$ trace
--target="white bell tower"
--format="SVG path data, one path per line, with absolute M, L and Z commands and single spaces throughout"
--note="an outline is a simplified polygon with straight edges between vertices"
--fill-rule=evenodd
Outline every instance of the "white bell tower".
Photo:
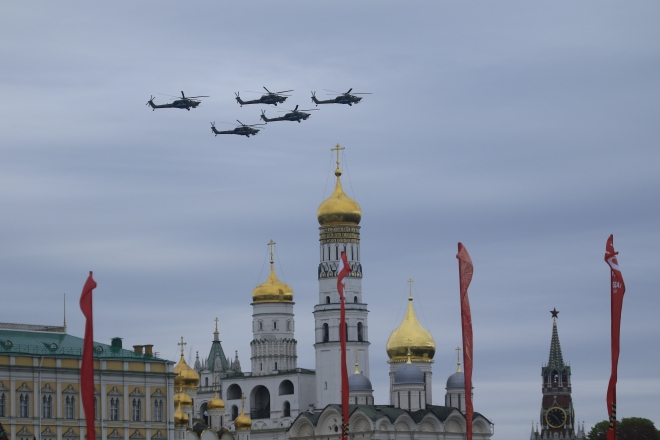
M 317 213 L 320 235 L 320 263 L 318 268 L 319 296 L 318 304 L 314 308 L 315 325 L 316 383 L 317 408 L 322 408 L 329 404 L 341 404 L 341 352 L 339 331 L 340 321 L 340 303 L 337 288 L 337 269 L 342 251 L 346 253 L 351 270 L 350 274 L 345 278 L 345 301 L 347 330 L 347 352 L 357 352 L 358 363 L 363 369 L 364 376 L 369 377 L 369 364 L 368 313 L 367 306 L 362 297 L 361 281 L 362 277 L 362 267 L 360 261 L 360 231 L 361 209 L 358 203 L 346 195 L 343 191 L 340 179 L 341 174 L 339 154 L 344 148 L 338 145 L 331 150 L 337 152 L 336 185 L 332 195 L 319 206 Z M 352 365 L 347 356 L 347 368 L 349 372 Z

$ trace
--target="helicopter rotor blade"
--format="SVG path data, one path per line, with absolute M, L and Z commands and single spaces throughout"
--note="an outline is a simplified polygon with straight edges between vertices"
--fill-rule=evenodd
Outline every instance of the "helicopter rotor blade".
M 267 92 L 267 93 L 271 94 L 271 93 L 264 85 L 263 87 Z
M 186 98 L 183 91 L 181 91 L 182 98 L 185 99 L 186 99 Z
M 338 92 L 327 89 L 322 89 L 325 91 L 331 92 L 337 94 L 343 94 L 342 92 Z
M 353 95 L 359 95 L 370 94 L 374 94 L 372 93 L 363 92 L 361 93 L 353 93 Z
M 164 96 L 167 96 L 173 98 L 179 99 L 181 97 L 177 96 L 171 95 L 159 93 L 156 93 Z
M 210 97 L 207 95 L 201 95 L 203 96 L 198 96 L 186 97 L 186 99 L 201 98 L 206 97 Z
M 287 90 L 283 91 L 275 92 L 275 94 L 279 94 L 286 93 L 294 91 L 295 90 Z
M 350 88 L 346 93 L 346 94 L 350 94 L 350 93 L 352 90 L 352 88 Z

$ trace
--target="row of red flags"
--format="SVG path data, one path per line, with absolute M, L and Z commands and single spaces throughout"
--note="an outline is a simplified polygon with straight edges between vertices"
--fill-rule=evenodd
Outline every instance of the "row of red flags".
M 619 349 L 620 327 L 622 305 L 625 287 L 613 245 L 613 235 L 607 239 L 605 259 L 611 270 L 611 336 L 612 370 L 607 393 L 607 406 L 610 423 L 607 433 L 607 440 L 616 440 L 616 390 Z M 473 274 L 473 264 L 468 252 L 462 243 L 458 243 L 458 252 L 456 256 L 459 264 L 459 277 L 465 389 L 467 440 L 472 440 L 472 428 L 473 410 L 472 395 L 473 341 L 472 324 L 468 290 Z M 80 374 L 81 394 L 86 420 L 88 439 L 95 438 L 95 434 L 90 437 L 89 433 L 95 433 L 94 414 L 93 328 L 92 291 L 97 285 L 91 271 L 84 285 L 80 300 L 80 307 L 86 319 L 81 369 Z M 345 278 L 351 272 L 346 253 L 342 251 L 337 272 L 337 287 L 340 299 L 341 384 L 342 388 L 342 440 L 347 440 L 349 432 L 349 393 L 346 354 L 345 296 L 344 294 Z

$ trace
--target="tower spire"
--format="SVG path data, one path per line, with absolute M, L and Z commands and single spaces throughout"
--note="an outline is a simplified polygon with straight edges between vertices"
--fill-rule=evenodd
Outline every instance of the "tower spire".
M 66 293 L 64 293 L 63 314 L 63 326 L 66 333 L 66 326 L 67 328 L 66 319 Z
M 553 320 L 553 326 L 551 344 L 549 356 L 548 367 L 553 368 L 560 368 L 564 367 L 564 363 L 559 339 L 558 334 L 556 320 L 558 316 L 557 315 L 559 312 L 555 310 L 551 311 Z
M 457 352 L 457 371 L 458 373 L 462 372 L 461 370 L 460 353 L 461 349 L 462 348 L 458 347 L 455 349 Z

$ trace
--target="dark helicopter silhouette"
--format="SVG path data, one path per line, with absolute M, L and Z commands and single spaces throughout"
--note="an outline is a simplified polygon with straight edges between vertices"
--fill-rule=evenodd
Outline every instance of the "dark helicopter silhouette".
M 236 101 L 242 106 L 252 104 L 272 104 L 276 106 L 278 103 L 282 103 L 286 100 L 289 95 L 282 95 L 282 93 L 292 92 L 293 90 L 282 91 L 278 92 L 271 92 L 265 87 L 263 87 L 267 93 L 266 95 L 262 95 L 259 99 L 246 101 L 243 101 L 240 97 L 238 92 L 235 93 L 236 97 Z
M 158 108 L 172 108 L 187 109 L 188 111 L 192 108 L 196 108 L 202 102 L 193 98 L 197 98 L 210 97 L 208 96 L 202 96 L 186 97 L 183 91 L 181 91 L 181 98 L 175 96 L 162 94 L 160 95 L 169 96 L 177 99 L 171 103 L 167 104 L 159 105 L 153 104 L 154 96 L 152 96 L 146 105 L 151 106 L 154 111 Z
M 286 110 L 289 111 L 285 115 L 281 117 L 271 118 L 266 118 L 264 109 L 262 110 L 261 119 L 266 122 L 283 121 L 295 121 L 300 122 L 309 118 L 312 115 L 304 112 L 309 111 L 319 110 L 318 109 L 314 109 L 298 110 L 298 106 L 297 104 L 294 110 Z
M 240 125 L 236 126 L 233 130 L 222 131 L 218 131 L 215 127 L 215 122 L 211 123 L 213 132 L 216 136 L 219 134 L 230 134 L 241 135 L 245 136 L 249 138 L 252 135 L 257 135 L 260 130 L 252 127 L 260 125 L 266 125 L 264 124 L 257 124 L 247 125 L 242 123 L 241 121 L 237 120 Z
M 352 88 L 351 88 L 345 93 L 340 93 L 325 89 L 324 90 L 331 92 L 338 95 L 334 99 L 326 100 L 318 100 L 315 95 L 315 92 L 311 92 L 312 94 L 312 100 L 318 107 L 318 104 L 348 104 L 350 107 L 354 104 L 358 104 L 363 98 L 354 95 L 372 94 L 370 93 L 357 93 L 351 94 Z

